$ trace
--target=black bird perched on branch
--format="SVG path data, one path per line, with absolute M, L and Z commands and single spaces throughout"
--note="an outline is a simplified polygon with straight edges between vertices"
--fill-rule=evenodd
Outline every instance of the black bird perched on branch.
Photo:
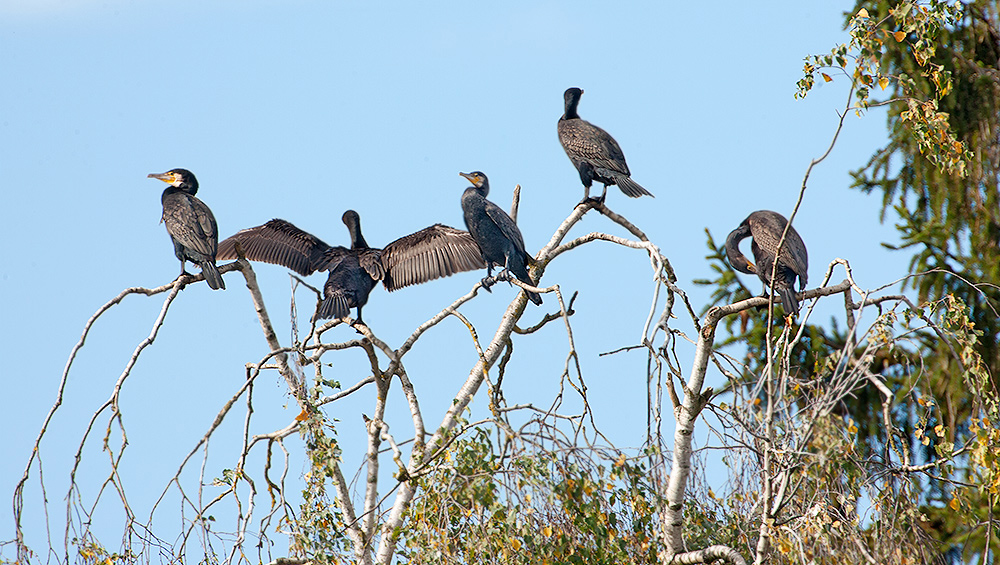
M 483 279 L 483 287 L 488 290 L 496 280 L 500 280 L 513 274 L 516 278 L 529 285 L 534 286 L 527 271 L 527 264 L 535 262 L 526 251 L 522 234 L 513 219 L 504 211 L 486 198 L 489 192 L 489 184 L 486 175 L 481 172 L 459 173 L 474 185 L 464 191 L 461 201 L 466 226 L 478 246 L 481 256 L 487 267 L 487 277 Z M 526 291 L 527 297 L 537 305 L 542 304 L 542 298 L 536 293 Z M 502 266 L 503 270 L 496 278 L 492 278 L 492 269 L 494 265 Z
M 738 271 L 749 274 L 757 274 L 761 281 L 779 294 L 786 316 L 798 316 L 799 306 L 794 287 L 797 276 L 800 290 L 804 289 L 807 283 L 808 256 L 806 247 L 796 230 L 790 225 L 779 254 L 778 244 L 788 224 L 787 219 L 777 212 L 762 210 L 751 213 L 726 239 L 726 251 L 730 264 Z M 749 236 L 752 237 L 751 249 L 756 261 L 756 265 L 750 262 L 739 250 L 739 242 Z M 777 266 L 773 283 L 770 279 L 776 259 Z
M 175 255 L 181 261 L 181 275 L 187 275 L 184 262 L 189 261 L 200 266 L 205 279 L 211 289 L 225 289 L 225 284 L 215 264 L 218 241 L 218 230 L 215 218 L 208 206 L 195 196 L 199 187 L 197 179 L 191 172 L 185 169 L 177 168 L 161 174 L 149 174 L 148 178 L 158 179 L 171 185 L 162 193 L 161 201 L 163 208 L 162 220 L 173 243 Z
M 559 120 L 557 129 L 560 141 L 567 155 L 578 172 L 585 189 L 585 200 L 589 199 L 589 191 L 594 179 L 604 184 L 604 189 L 598 202 L 604 202 L 608 186 L 617 184 L 622 192 L 633 198 L 652 194 L 630 178 L 630 172 L 623 153 L 620 147 L 613 137 L 604 130 L 580 118 L 577 109 L 583 89 L 574 87 L 566 90 L 564 94 L 565 112 Z
M 362 235 L 359 214 L 350 209 L 341 217 L 351 236 L 351 248 L 327 245 L 322 240 L 284 220 L 274 219 L 263 225 L 242 230 L 219 244 L 219 258 L 236 259 L 236 244 L 239 243 L 247 259 L 281 265 L 305 276 L 317 271 L 330 271 L 324 287 L 324 299 L 317 312 L 317 318 L 345 318 L 355 306 L 358 311 L 357 321 L 363 322 L 361 311 L 371 291 L 381 279 L 388 292 L 465 271 L 484 268 L 477 245 L 468 232 L 437 224 L 396 240 L 383 249 L 370 247 Z

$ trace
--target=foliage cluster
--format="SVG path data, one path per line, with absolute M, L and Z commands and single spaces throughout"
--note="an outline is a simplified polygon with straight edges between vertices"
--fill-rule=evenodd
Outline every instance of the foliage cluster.
M 989 1 L 920 3 L 883 0 L 857 3 L 848 21 L 852 42 L 835 47 L 830 54 L 806 59 L 806 76 L 799 82 L 799 95 L 805 95 L 822 67 L 852 77 L 860 110 L 883 105 L 888 106 L 889 143 L 853 174 L 855 187 L 867 193 L 881 193 L 883 218 L 894 213 L 902 246 L 885 245 L 912 253 L 910 287 L 916 291 L 922 306 L 910 315 L 931 310 L 951 340 L 927 332 L 911 336 L 912 347 L 886 350 L 880 372 L 900 399 L 891 414 L 899 423 L 899 438 L 882 424 L 876 398 L 859 395 L 847 404 L 853 416 L 865 424 L 862 437 L 873 446 L 907 448 L 907 441 L 916 443 L 905 455 L 936 470 L 931 480 L 913 477 L 911 486 L 927 517 L 925 529 L 943 545 L 945 558 L 960 561 L 982 553 L 988 543 L 996 551 L 996 431 L 1000 353 L 1000 156 L 1000 23 L 997 3 Z M 888 96 L 875 100 L 872 87 L 878 85 Z
M 630 460 L 621 452 L 615 460 L 594 461 L 593 452 L 579 451 L 560 452 L 531 450 L 510 454 L 511 442 L 499 451 L 487 430 L 480 428 L 469 437 L 455 441 L 432 476 L 421 479 L 422 495 L 411 510 L 404 557 L 411 563 L 577 563 L 654 563 L 659 549 L 656 507 L 661 502 L 656 487 L 650 483 L 648 470 L 641 461 Z

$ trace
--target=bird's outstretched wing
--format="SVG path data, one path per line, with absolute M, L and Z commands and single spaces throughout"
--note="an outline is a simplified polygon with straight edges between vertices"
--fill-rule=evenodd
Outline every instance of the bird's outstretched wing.
M 280 265 L 290 269 L 304 276 L 320 271 L 333 269 L 350 250 L 343 247 L 332 247 L 313 235 L 298 228 L 291 223 L 281 219 L 274 219 L 262 225 L 245 229 L 219 243 L 217 258 L 221 260 L 230 260 L 238 258 L 235 247 L 238 242 L 247 259 Z
M 479 248 L 469 232 L 440 224 L 434 225 L 398 239 L 387 245 L 382 252 L 382 263 L 385 269 L 384 286 L 390 292 L 410 285 L 419 284 L 461 272 L 485 268 Z

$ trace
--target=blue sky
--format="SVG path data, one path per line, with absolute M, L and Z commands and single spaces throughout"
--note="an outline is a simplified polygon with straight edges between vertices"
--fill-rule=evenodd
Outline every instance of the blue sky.
M 0 495 L 10 496 L 55 392 L 66 358 L 93 311 L 127 287 L 165 285 L 179 270 L 160 218 L 161 183 L 145 176 L 180 166 L 194 171 L 201 183 L 199 195 L 215 212 L 223 236 L 279 216 L 335 245 L 349 243 L 340 216 L 348 207 L 359 211 L 368 243 L 379 246 L 438 221 L 461 228 L 461 171 L 482 170 L 491 178 L 491 198 L 507 209 L 514 184 L 523 186 L 519 223 L 530 252 L 539 249 L 582 196 L 582 187 L 555 135 L 565 87 L 583 87 L 580 115 L 616 136 L 637 181 L 657 196 L 633 201 L 612 187 L 607 204 L 639 226 L 668 257 L 697 309 L 708 295 L 690 281 L 709 276 L 704 229 L 720 240 L 753 209 L 790 213 L 809 161 L 825 152 L 848 94 L 843 81 L 820 85 L 805 101 L 792 99 L 804 57 L 844 41 L 842 6 L 831 2 L 719 3 L 713 13 L 697 3 L 638 2 L 615 8 L 604 2 L 409 3 L 313 2 L 0 1 L 0 5 L 0 169 L 6 214 L 0 228 L 0 335 L 7 350 L 0 426 L 8 432 L 0 467 Z M 142 355 L 122 394 L 129 444 L 122 469 L 141 517 L 223 404 L 244 380 L 244 364 L 263 358 L 267 349 L 240 277 L 229 273 L 225 293 L 197 284 L 182 291 L 154 345 Z M 554 262 L 542 282 L 581 293 L 573 326 L 598 424 L 620 447 L 638 446 L 645 438 L 645 355 L 597 356 L 637 342 L 650 306 L 649 260 L 642 254 L 595 242 Z M 875 110 L 862 118 L 850 115 L 833 155 L 814 171 L 796 226 L 809 248 L 811 287 L 834 258 L 848 259 L 862 287 L 879 287 L 905 275 L 906 257 L 881 248 L 896 233 L 878 222 L 879 202 L 849 189 L 849 173 L 885 141 L 884 113 Z M 130 297 L 98 322 L 71 373 L 66 398 L 42 447 L 55 543 L 60 545 L 68 468 L 88 418 L 107 397 L 135 347 L 148 334 L 164 298 Z M 464 327 L 454 318 L 430 333 L 406 359 L 429 423 L 434 426 L 477 358 Z M 421 323 L 471 288 L 481 274 L 467 273 L 420 287 L 372 293 L 364 318 L 378 335 L 396 347 Z M 519 339 L 504 386 L 508 402 L 549 404 L 564 363 L 566 336 L 555 323 L 536 336 Z M 296 412 L 276 374 L 258 380 L 252 434 L 284 428 Z M 261 265 L 256 269 L 281 340 L 288 343 L 289 278 L 281 267 Z M 361 412 L 372 410 L 372 390 L 332 408 L 346 452 L 345 472 L 354 473 Z M 462 309 L 486 341 L 515 291 L 502 285 Z M 243 415 L 234 415 L 212 444 L 206 473 L 211 478 L 233 464 Z M 349 353 L 330 356 L 326 375 L 349 385 L 366 376 L 363 356 Z M 88 443 L 80 476 L 89 487 L 108 473 L 99 438 L 106 423 Z M 30 545 L 46 546 L 37 475 L 25 496 L 37 506 L 26 515 Z M 397 387 L 393 387 L 390 426 L 402 438 L 411 426 Z M 119 537 L 114 500 L 107 495 L 97 515 L 109 517 L 108 539 Z M 573 231 L 622 233 L 594 214 Z M 302 472 L 300 441 L 292 439 L 292 477 Z M 12 516 L 0 512 L 0 541 L 12 538 Z M 526 315 L 530 324 L 554 308 L 554 299 Z M 338 342 L 355 337 L 348 327 L 327 335 Z M 675 326 L 691 334 L 691 324 L 679 310 Z M 157 515 L 175 524 L 177 504 Z M 691 368 L 683 346 L 679 352 L 684 370 Z M 836 314 L 832 304 L 814 322 Z M 472 405 L 482 415 L 485 397 Z

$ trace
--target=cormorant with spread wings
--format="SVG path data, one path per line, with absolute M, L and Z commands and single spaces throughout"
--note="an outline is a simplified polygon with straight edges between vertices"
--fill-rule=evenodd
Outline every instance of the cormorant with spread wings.
M 219 259 L 236 259 L 238 242 L 246 259 L 281 265 L 305 276 L 318 271 L 330 271 L 324 289 L 324 299 L 317 312 L 317 318 L 346 318 L 350 308 L 358 308 L 358 322 L 363 322 L 361 311 L 372 289 L 381 281 L 387 290 L 391 291 L 465 271 L 485 268 L 477 246 L 468 232 L 437 224 L 396 240 L 382 249 L 370 247 L 363 237 L 358 213 L 349 209 L 342 218 L 350 233 L 351 247 L 330 246 L 315 236 L 282 219 L 274 219 L 263 225 L 243 230 L 219 243 Z

